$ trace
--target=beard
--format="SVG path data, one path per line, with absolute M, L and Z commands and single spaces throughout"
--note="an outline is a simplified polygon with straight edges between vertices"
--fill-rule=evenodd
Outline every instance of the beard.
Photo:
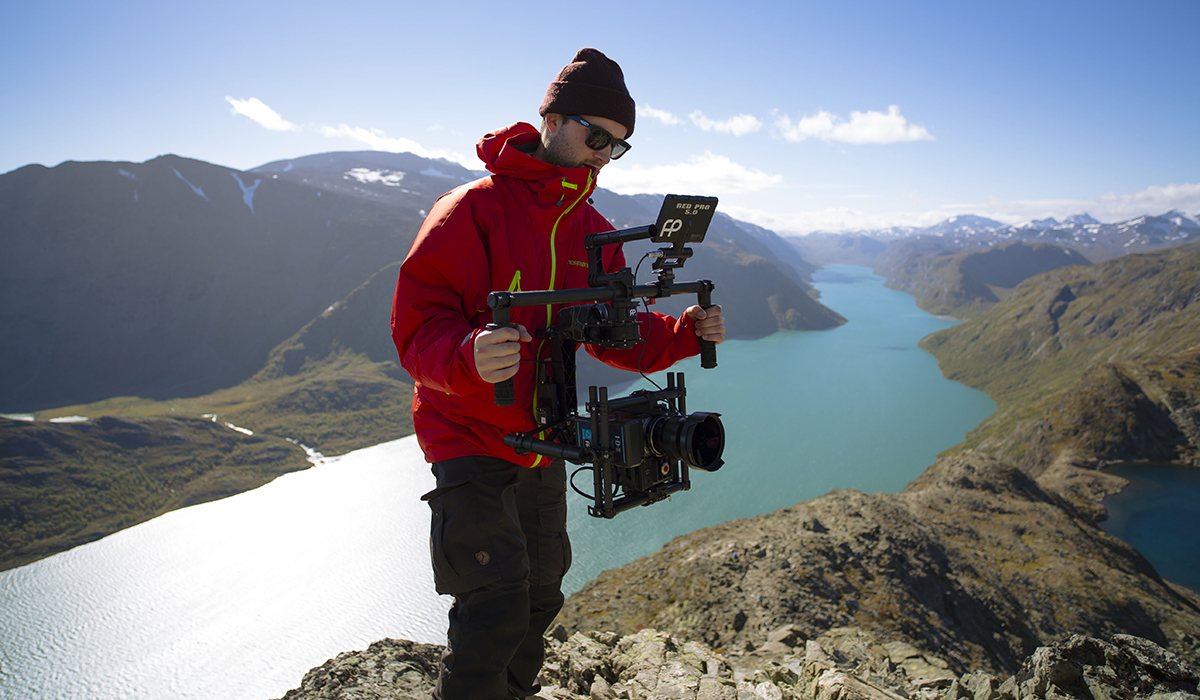
M 573 153 L 564 130 L 559 130 L 550 137 L 550 140 L 543 151 L 542 161 L 559 167 L 568 168 L 590 167 L 598 172 L 602 164 L 591 162 L 590 155 L 581 157 Z

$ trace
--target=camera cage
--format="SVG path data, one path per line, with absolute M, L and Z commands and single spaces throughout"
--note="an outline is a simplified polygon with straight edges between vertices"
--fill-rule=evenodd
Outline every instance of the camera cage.
M 675 282 L 674 274 L 693 253 L 685 244 L 702 242 L 717 205 L 716 197 L 667 195 L 655 224 L 588 235 L 585 239 L 589 271 L 587 288 L 523 292 L 492 292 L 487 299 L 494 318 L 487 328 L 510 327 L 510 308 L 561 304 L 556 325 L 537 330 L 536 336 L 550 341 L 551 357 L 538 363 L 536 420 L 539 427 L 528 433 L 506 435 L 504 442 L 521 454 L 531 452 L 592 467 L 594 487 L 591 495 L 575 490 L 594 503 L 587 508 L 590 516 L 611 519 L 624 510 L 657 502 L 690 487 L 689 470 L 681 465 L 706 471 L 719 470 L 725 433 L 716 413 L 687 414 L 683 373 L 668 373 L 666 389 L 636 391 L 624 398 L 608 399 L 607 387 L 589 386 L 588 416 L 578 416 L 574 352 L 578 344 L 597 344 L 613 348 L 629 348 L 642 341 L 636 315 L 638 301 L 694 293 L 701 308 L 711 308 L 712 281 Z M 665 245 L 650 254 L 657 281 L 638 286 L 629 267 L 610 273 L 603 270 L 602 246 L 647 239 Z M 656 438 L 640 433 L 647 422 L 652 431 L 673 431 L 677 444 L 696 439 L 709 445 L 703 457 L 681 458 L 679 450 L 653 453 L 646 446 L 636 465 L 623 451 L 629 442 L 639 445 Z M 513 405 L 514 381 L 509 379 L 494 386 L 496 405 Z M 715 343 L 700 339 L 701 368 L 716 368 Z

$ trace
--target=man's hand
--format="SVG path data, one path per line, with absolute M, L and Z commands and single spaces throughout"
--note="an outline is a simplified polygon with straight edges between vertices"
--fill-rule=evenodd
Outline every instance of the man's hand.
M 696 321 L 695 328 L 696 334 L 705 340 L 719 344 L 725 339 L 725 325 L 720 305 L 715 305 L 705 310 L 696 304 L 687 309 L 685 313 Z
M 520 359 L 520 342 L 530 342 L 533 338 L 522 325 L 514 327 L 504 327 L 483 331 L 474 338 L 473 353 L 476 368 L 481 378 L 486 382 L 495 384 L 512 377 L 517 373 Z

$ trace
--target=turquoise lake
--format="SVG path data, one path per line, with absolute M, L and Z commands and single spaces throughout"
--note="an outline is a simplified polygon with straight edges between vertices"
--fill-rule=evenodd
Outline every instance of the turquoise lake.
M 911 296 L 882 286 L 884 279 L 859 266 L 835 265 L 821 268 L 813 277 L 823 304 L 845 316 L 849 323 L 827 331 L 783 332 L 755 341 L 728 340 L 718 348 L 718 368 L 703 371 L 695 358 L 672 369 L 685 372 L 688 411 L 720 412 L 727 434 L 724 466 L 716 473 L 691 472 L 692 489 L 674 496 L 672 502 L 629 511 L 610 521 L 587 517 L 585 500 L 573 494 L 569 528 L 575 543 L 575 562 L 566 584 L 574 591 L 602 571 L 655 551 L 668 539 L 703 527 L 768 512 L 842 488 L 896 493 L 932 463 L 939 452 L 963 440 L 964 435 L 996 409 L 988 395 L 943 378 L 933 357 L 916 346 L 922 337 L 955 324 L 920 310 Z M 630 389 L 654 388 L 643 379 Z M 651 377 L 665 386 L 662 372 Z M 584 475 L 580 487 L 591 485 Z

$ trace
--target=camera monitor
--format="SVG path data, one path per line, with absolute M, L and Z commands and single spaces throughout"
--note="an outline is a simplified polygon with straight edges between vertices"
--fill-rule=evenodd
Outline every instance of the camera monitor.
M 666 243 L 681 247 L 684 243 L 698 243 L 703 241 L 715 211 L 718 199 L 714 197 L 675 195 L 667 195 L 659 214 L 655 227 L 655 234 L 652 239 L 654 243 Z

